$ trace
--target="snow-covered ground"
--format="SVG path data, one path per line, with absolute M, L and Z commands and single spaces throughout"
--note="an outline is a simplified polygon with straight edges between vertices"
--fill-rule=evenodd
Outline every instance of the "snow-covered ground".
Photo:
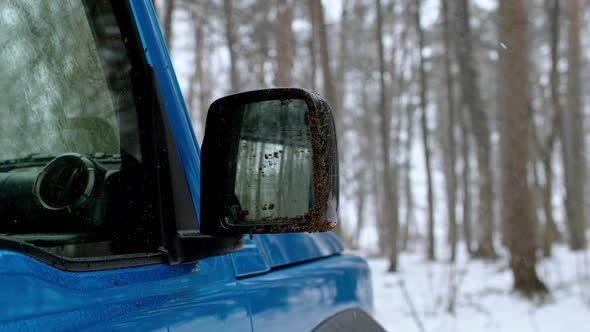
M 590 331 L 590 265 L 588 252 L 575 254 L 563 247 L 555 247 L 553 258 L 542 260 L 538 265 L 538 274 L 551 290 L 551 296 L 544 300 L 537 299 L 533 301 L 528 300 L 511 291 L 512 283 L 512 276 L 505 257 L 494 263 L 484 263 L 477 261 L 470 261 L 461 256 L 453 269 L 448 263 L 440 262 L 430 263 L 425 261 L 423 254 L 402 254 L 400 258 L 400 273 L 387 273 L 388 263 L 386 258 L 372 258 L 368 260 L 371 269 L 374 290 L 375 318 L 389 331 L 515 331 L 519 332 L 562 331 Z M 448 312 L 449 295 L 454 284 L 456 288 L 455 309 L 453 314 Z

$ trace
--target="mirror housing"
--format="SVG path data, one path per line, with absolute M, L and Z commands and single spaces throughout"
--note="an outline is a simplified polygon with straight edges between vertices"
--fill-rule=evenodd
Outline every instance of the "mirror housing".
M 231 237 L 244 234 L 328 231 L 336 225 L 338 216 L 338 196 L 339 176 L 336 135 L 332 111 L 326 100 L 317 94 L 302 89 L 290 88 L 275 88 L 238 93 L 217 100 L 209 107 L 201 157 L 201 233 L 218 237 Z

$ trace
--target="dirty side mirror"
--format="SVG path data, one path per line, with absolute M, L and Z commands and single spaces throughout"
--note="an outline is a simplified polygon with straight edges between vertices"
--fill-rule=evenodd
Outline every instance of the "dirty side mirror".
M 277 88 L 245 92 L 221 98 L 214 102 L 209 109 L 202 150 L 201 211 L 201 233 L 218 236 L 234 236 L 242 234 L 328 231 L 336 225 L 338 213 L 338 162 L 336 136 L 331 108 L 321 96 L 301 89 L 287 88 Z

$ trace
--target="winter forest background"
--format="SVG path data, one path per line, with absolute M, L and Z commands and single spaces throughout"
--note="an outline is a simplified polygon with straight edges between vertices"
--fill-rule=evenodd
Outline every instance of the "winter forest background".
M 586 236 L 590 220 L 590 187 L 587 178 L 590 125 L 590 25 L 590 0 L 158 0 L 154 3 L 197 136 L 202 139 L 207 109 L 212 101 L 229 93 L 273 86 L 296 86 L 318 91 L 332 104 L 337 124 L 341 175 L 341 225 L 335 230 L 349 250 L 354 250 L 371 259 L 377 319 L 389 330 L 452 331 L 521 331 L 586 330 L 590 324 L 590 267 Z

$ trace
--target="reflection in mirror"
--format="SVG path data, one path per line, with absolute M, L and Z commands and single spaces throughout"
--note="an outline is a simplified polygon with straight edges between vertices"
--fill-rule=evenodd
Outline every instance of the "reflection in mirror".
M 229 223 L 238 224 L 257 224 L 266 225 L 279 224 L 300 219 L 313 207 L 313 159 L 307 115 L 308 109 L 306 102 L 300 99 L 290 99 L 288 100 L 274 100 L 245 104 L 235 113 L 241 123 L 239 137 L 237 144 L 234 192 L 235 196 L 231 209 L 235 218 Z

